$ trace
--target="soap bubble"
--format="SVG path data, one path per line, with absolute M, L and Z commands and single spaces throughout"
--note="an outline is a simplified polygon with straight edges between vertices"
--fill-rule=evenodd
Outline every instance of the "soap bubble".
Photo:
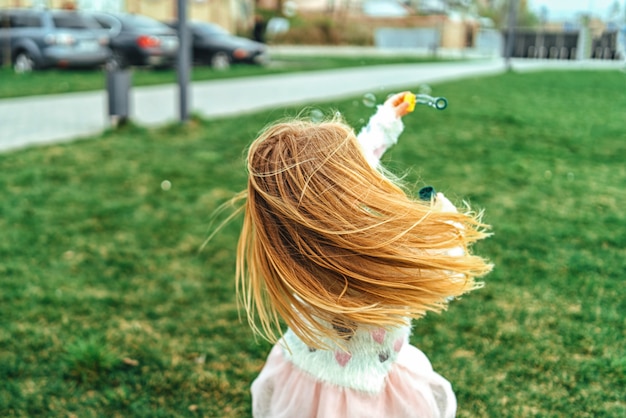
M 376 102 L 377 102 L 376 96 L 372 93 L 367 93 L 363 96 L 362 100 L 363 104 L 367 107 L 372 107 L 376 106 Z
M 168 180 L 164 180 L 161 182 L 161 186 L 162 190 L 167 191 L 169 191 L 171 188 L 171 182 Z
M 418 93 L 420 94 L 424 94 L 429 95 L 432 93 L 432 89 L 429 85 L 425 84 L 423 84 L 418 87 Z
M 282 13 L 287 17 L 292 17 L 296 15 L 297 11 L 297 4 L 293 1 L 288 1 L 283 4 Z
M 324 118 L 324 115 L 322 111 L 318 109 L 312 109 L 310 112 L 309 116 L 312 122 L 317 123 L 321 122 Z

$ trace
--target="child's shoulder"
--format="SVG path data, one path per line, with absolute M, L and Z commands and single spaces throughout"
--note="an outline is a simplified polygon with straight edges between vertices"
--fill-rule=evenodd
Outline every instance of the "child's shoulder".
M 341 338 L 339 343 L 329 339 L 324 341 L 331 348 L 327 349 L 318 349 L 307 346 L 293 331 L 288 330 L 281 341 L 284 356 L 301 369 L 310 374 L 319 380 L 340 386 L 373 393 L 379 392 L 384 384 L 384 380 L 404 346 L 408 344 L 411 325 L 407 325 L 390 329 L 371 327 L 357 327 L 354 331 L 350 332 L 340 327 L 333 327 Z

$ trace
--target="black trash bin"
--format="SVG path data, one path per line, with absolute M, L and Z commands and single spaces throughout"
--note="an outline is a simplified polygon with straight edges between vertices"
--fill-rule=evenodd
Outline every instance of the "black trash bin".
M 131 73 L 130 69 L 112 69 L 106 71 L 106 86 L 108 98 L 108 113 L 111 120 L 112 124 L 117 125 L 125 123 L 128 119 L 130 115 L 130 101 L 129 101 L 131 85 Z

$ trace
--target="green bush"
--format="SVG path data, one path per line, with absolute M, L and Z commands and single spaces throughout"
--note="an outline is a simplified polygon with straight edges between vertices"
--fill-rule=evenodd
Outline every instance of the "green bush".
M 290 19 L 290 29 L 286 33 L 277 35 L 271 38 L 270 41 L 277 44 L 308 45 L 347 45 L 368 46 L 373 45 L 373 34 L 370 27 L 350 21 L 344 21 L 327 16 L 322 15 L 308 18 L 296 17 Z

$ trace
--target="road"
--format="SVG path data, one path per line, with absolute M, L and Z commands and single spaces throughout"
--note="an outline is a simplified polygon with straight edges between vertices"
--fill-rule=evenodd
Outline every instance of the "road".
M 436 83 L 456 79 L 502 73 L 507 69 L 502 59 L 483 60 L 424 64 L 402 64 L 295 73 L 192 83 L 189 90 L 191 112 L 207 117 L 217 117 L 234 115 L 289 105 L 310 105 L 316 102 L 333 100 L 366 93 L 414 87 L 423 83 Z M 89 92 L 0 100 L 0 151 L 6 151 L 27 146 L 65 141 L 95 135 L 110 127 L 108 112 L 108 98 L 105 91 Z M 146 126 L 159 126 L 178 120 L 179 94 L 177 84 L 169 85 L 132 88 L 130 98 L 131 118 L 135 123 Z M 542 69 L 581 69 L 592 68 L 613 69 L 624 68 L 624 62 L 608 61 L 586 61 L 518 60 L 513 62 L 513 68 L 518 71 L 528 71 Z

